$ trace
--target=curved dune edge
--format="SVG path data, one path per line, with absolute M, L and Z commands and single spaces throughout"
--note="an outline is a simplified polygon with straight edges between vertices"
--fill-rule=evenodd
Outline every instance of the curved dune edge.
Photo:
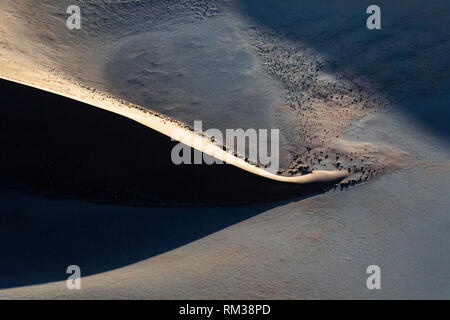
M 72 99 L 126 117 L 176 140 L 181 141 L 190 147 L 246 171 L 259 176 L 276 181 L 297 184 L 305 184 L 319 182 L 330 182 L 342 179 L 347 176 L 347 172 L 336 170 L 332 171 L 318 170 L 306 175 L 290 177 L 282 176 L 271 173 L 261 168 L 248 163 L 244 160 L 222 149 L 222 147 L 214 143 L 205 137 L 194 133 L 185 126 L 174 120 L 149 110 L 130 103 L 126 104 L 110 96 L 88 90 L 89 89 L 79 88 L 80 91 L 85 91 L 77 94 L 72 94 L 61 92 L 39 85 L 1 75 L 0 78 Z M 180 136 L 184 137 L 179 140 Z

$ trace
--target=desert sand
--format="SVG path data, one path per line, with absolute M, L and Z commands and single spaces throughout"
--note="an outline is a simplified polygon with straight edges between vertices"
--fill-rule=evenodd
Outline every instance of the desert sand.
M 281 151 L 282 175 L 273 175 L 236 157 L 235 165 L 198 168 L 201 173 L 222 178 L 225 194 L 187 192 L 187 200 L 195 194 L 204 207 L 161 206 L 139 197 L 151 188 L 137 166 L 130 171 L 136 174 L 115 180 L 115 202 L 101 185 L 90 195 L 77 188 L 42 188 L 45 172 L 33 180 L 42 192 L 11 186 L 7 180 L 0 186 L 2 262 L 0 269 L 0 298 L 75 298 L 291 298 L 450 298 L 448 270 L 450 253 L 449 188 L 449 149 L 448 8 L 448 1 L 419 2 L 379 1 L 383 19 L 381 32 L 369 32 L 365 27 L 367 1 L 336 2 L 254 0 L 190 1 L 79 1 L 83 11 L 83 29 L 69 31 L 65 26 L 65 9 L 72 1 L 44 1 L 34 2 L 5 0 L 0 3 L 0 77 L 18 83 L 2 82 L 3 88 L 31 91 L 38 97 L 68 103 L 78 120 L 70 125 L 83 125 L 83 115 L 116 123 L 121 132 L 140 132 L 161 150 L 169 147 L 171 130 L 182 128 L 191 136 L 188 126 L 196 119 L 203 119 L 207 127 L 280 128 L 282 137 Z M 65 288 L 65 268 L 70 264 L 81 264 L 83 275 L 83 290 L 71 291 Z M 371 291 L 365 287 L 367 265 L 378 264 L 382 271 L 382 290 Z M 114 155 L 114 146 L 107 143 L 103 149 L 79 148 L 80 153 L 89 150 L 97 157 Z M 123 155 L 105 169 L 117 173 L 117 166 L 133 167 L 133 160 Z M 211 204 L 258 202 L 252 195 L 261 195 L 269 204 L 217 207 Z M 17 155 L 23 134 L 2 141 Z M 120 139 L 120 148 L 143 143 L 140 137 Z M 128 199 L 121 185 L 129 181 L 138 183 Z M 166 206 L 172 197 L 167 186 L 160 192 Z M 205 139 L 219 157 L 226 157 L 222 148 Z M 51 133 L 50 129 L 35 137 L 36 146 L 46 146 L 39 138 Z M 10 93 L 2 91 L 9 107 L 15 106 Z M 178 195 L 187 188 L 180 182 L 173 184 Z M 3 164 L 22 166 L 24 162 L 15 163 L 4 155 Z M 26 118 L 16 111 L 9 113 L 8 119 Z M 67 151 L 57 139 L 60 158 Z M 14 121 L 1 127 L 13 133 Z M 100 171 L 93 179 L 101 181 L 107 171 Z M 244 180 L 234 192 L 227 187 Z M 14 181 L 30 183 L 29 174 L 23 178 Z M 52 104 L 50 114 L 55 115 L 58 104 Z M 311 187 L 317 179 L 327 184 Z M 143 159 L 153 159 L 146 149 Z M 37 89 L 21 89 L 20 83 Z M 34 125 L 29 117 L 22 125 Z M 199 177 L 196 171 L 181 173 Z M 178 172 L 167 170 L 176 180 Z M 54 178 L 62 180 L 53 167 Z

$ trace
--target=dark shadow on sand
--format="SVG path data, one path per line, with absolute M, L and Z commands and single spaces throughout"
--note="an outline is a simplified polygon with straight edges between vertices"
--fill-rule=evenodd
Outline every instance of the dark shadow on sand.
M 337 68 L 354 72 L 370 80 L 382 93 L 387 94 L 391 101 L 399 106 L 418 121 L 440 135 L 450 136 L 450 110 L 449 106 L 450 96 L 450 79 L 448 75 L 450 64 L 450 22 L 449 15 L 450 3 L 446 0 L 421 1 L 417 0 L 407 1 L 380 0 L 376 2 L 365 0 L 342 1 L 328 0 L 315 1 L 309 0 L 239 0 L 240 8 L 243 14 L 251 18 L 254 23 L 265 27 L 296 43 L 308 46 L 330 59 L 329 65 L 325 65 L 323 70 L 333 72 Z M 381 30 L 370 30 L 366 29 L 367 7 L 376 3 L 381 9 Z

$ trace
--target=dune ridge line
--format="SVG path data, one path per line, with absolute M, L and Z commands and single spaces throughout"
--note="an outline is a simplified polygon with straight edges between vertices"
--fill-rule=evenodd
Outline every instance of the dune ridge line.
M 277 175 L 248 163 L 244 160 L 224 150 L 219 146 L 203 136 L 197 135 L 192 131 L 182 126 L 176 121 L 164 115 L 159 114 L 151 110 L 130 103 L 125 104 L 109 96 L 96 92 L 89 91 L 89 97 L 61 92 L 25 81 L 15 79 L 2 75 L 0 78 L 6 80 L 24 85 L 79 101 L 87 104 L 128 118 L 178 141 L 185 143 L 190 147 L 229 164 L 256 175 L 264 177 L 275 181 L 298 184 L 304 184 L 318 182 L 330 182 L 345 178 L 348 175 L 346 171 L 332 170 L 334 171 L 322 170 L 316 170 L 309 174 L 298 176 L 289 177 Z M 182 141 L 176 137 L 180 135 L 181 130 L 184 132 Z M 202 141 L 199 145 L 198 141 Z

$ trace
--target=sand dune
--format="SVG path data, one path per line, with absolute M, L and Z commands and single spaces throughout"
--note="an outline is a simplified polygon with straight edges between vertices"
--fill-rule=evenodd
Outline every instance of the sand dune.
M 365 28 L 366 8 L 372 1 L 246 0 L 79 0 L 83 16 L 82 30 L 70 31 L 65 27 L 66 9 L 73 0 L 1 0 L 0 5 L 0 138 L 3 151 L 0 155 L 0 259 L 0 298 L 55 298 L 182 298 L 367 299 L 450 298 L 448 268 L 450 255 L 449 186 L 449 25 L 447 0 L 378 1 L 382 9 L 382 30 L 370 31 Z M 204 120 L 208 127 L 281 128 L 281 176 L 269 173 L 234 156 L 232 165 L 174 166 L 170 160 L 171 134 L 180 128 L 192 138 L 191 120 Z M 78 262 L 83 270 L 83 290 L 66 290 L 66 266 Z M 382 269 L 382 290 L 366 290 L 366 267 L 375 263 Z M 206 138 L 201 138 L 217 158 L 228 158 L 223 149 Z M 299 175 L 307 166 L 314 174 Z
M 330 187 L 346 175 L 343 171 L 319 171 L 299 177 L 284 177 L 270 173 L 228 153 L 205 137 L 196 137 L 203 140 L 202 146 L 208 154 L 231 164 L 174 165 L 171 159 L 171 150 L 177 142 L 170 139 L 174 131 L 182 129 L 186 135 L 193 138 L 195 133 L 163 117 L 130 106 L 102 104 L 107 111 L 60 96 L 15 83 L 1 80 L 2 118 L 0 127 L 4 152 L 1 157 L 1 174 L 5 182 L 21 186 L 32 186 L 36 191 L 80 197 L 87 200 L 140 204 L 229 204 L 268 201 L 313 193 Z
M 381 172 L 385 166 L 374 157 L 367 159 L 363 155 L 344 148 L 334 152 L 334 146 L 352 123 L 372 113 L 387 103 L 385 98 L 370 82 L 354 74 L 329 67 L 330 59 L 303 43 L 294 43 L 280 34 L 272 34 L 264 24 L 270 24 L 272 17 L 246 16 L 246 10 L 254 4 L 250 1 L 180 1 L 177 5 L 166 1 L 98 1 L 82 4 L 83 25 L 81 29 L 69 31 L 65 25 L 65 11 L 71 1 L 42 1 L 30 4 L 25 2 L 8 0 L 3 3 L 5 42 L 1 75 L 78 99 L 89 96 L 93 105 L 101 104 L 92 92 L 80 90 L 90 88 L 138 105 L 190 125 L 195 120 L 202 120 L 206 127 L 214 127 L 223 131 L 227 128 L 280 128 L 280 160 L 282 175 L 290 176 L 303 171 L 320 170 L 333 171 L 339 169 L 350 173 L 349 180 L 364 181 L 368 170 Z M 345 157 L 357 160 L 365 170 L 355 170 L 354 165 Z
M 1 26 L 5 31 L 5 42 L 12 45 L 2 47 L 5 54 L 1 56 L 3 68 L 0 77 L 68 97 L 131 119 L 169 137 L 179 136 L 180 129 L 185 138 L 183 142 L 205 153 L 248 172 L 274 181 L 297 184 L 326 184 L 330 186 L 348 176 L 347 170 L 332 168 L 318 169 L 309 174 L 288 176 L 275 174 L 253 165 L 235 156 L 230 152 L 224 151 L 222 145 L 213 142 L 207 137 L 194 135 L 185 124 L 189 119 L 183 116 L 179 117 L 184 123 L 171 118 L 164 114 L 154 112 L 152 104 L 144 108 L 108 93 L 108 76 L 118 72 L 123 75 L 109 77 L 126 79 L 132 69 L 128 63 L 97 59 L 104 57 L 101 50 L 105 50 L 116 42 L 123 43 L 125 38 L 129 42 L 128 27 L 123 30 L 115 29 L 110 25 L 88 24 L 93 15 L 107 14 L 108 10 L 127 11 L 133 19 L 140 20 L 139 15 L 134 15 L 120 3 L 104 6 L 99 2 L 90 6 L 85 12 L 86 27 L 81 30 L 79 34 L 72 32 L 68 38 L 62 36 L 67 30 L 57 22 L 64 21 L 63 16 L 57 13 L 63 4 L 56 5 L 48 3 L 35 4 L 25 7 L 20 3 L 4 3 L 3 15 L 10 20 Z M 188 116 L 194 115 L 207 124 L 214 125 L 220 128 L 231 127 L 233 123 L 238 127 L 259 126 L 268 127 L 265 119 L 257 120 L 256 116 L 241 117 L 240 113 L 264 114 L 263 110 L 255 110 L 262 107 L 260 99 L 263 92 L 243 93 L 228 100 L 221 98 L 239 87 L 233 87 L 211 96 L 207 103 L 226 105 L 236 104 L 237 112 L 228 122 L 220 123 L 216 121 L 225 117 L 218 115 L 210 116 L 200 108 L 199 114 L 196 107 L 187 111 Z M 211 69 L 211 74 L 218 74 L 223 69 L 231 73 L 217 83 L 217 89 L 223 84 L 233 84 L 246 90 L 252 87 L 254 81 L 257 88 L 270 81 L 257 74 L 247 79 L 248 65 L 256 64 L 249 50 L 234 49 L 243 61 L 225 63 L 220 69 L 215 69 L 227 56 L 220 56 L 208 67 L 203 64 L 191 70 L 188 74 L 193 74 L 195 79 L 206 82 L 198 84 L 203 92 L 190 93 L 195 99 L 195 94 L 209 95 L 209 91 L 203 89 L 211 85 L 216 88 L 202 71 Z M 242 47 L 243 43 L 234 29 L 235 20 L 217 22 L 209 36 L 211 44 L 200 42 L 200 46 L 215 48 L 220 43 L 219 39 L 225 35 L 232 35 L 231 44 Z M 179 14 L 187 8 L 175 9 L 180 21 L 171 17 L 169 21 L 175 20 L 174 25 L 180 24 L 193 25 L 191 33 L 203 32 L 201 25 L 197 26 L 189 18 L 181 18 Z M 30 11 L 37 15 L 44 14 L 47 20 L 50 11 L 55 13 L 55 20 L 48 20 L 53 29 L 30 16 Z M 164 92 L 165 79 L 158 79 L 146 84 L 146 88 L 160 89 L 159 92 Z M 162 19 L 155 14 L 154 7 L 149 23 L 157 25 Z M 179 95 L 181 103 L 189 105 L 191 97 Z M 114 29 L 116 34 L 109 34 L 110 38 L 102 36 L 108 26 L 108 32 Z M 14 37 L 20 32 L 24 45 L 20 44 Z M 188 39 L 185 45 L 189 48 L 189 34 L 179 35 L 179 37 Z M 237 80 L 236 76 L 244 66 L 242 80 Z M 193 56 L 200 61 L 208 61 L 208 55 L 197 57 Z M 26 26 L 21 18 L 28 19 L 33 28 Z M 133 92 L 132 86 L 123 86 L 125 92 Z M 195 16 L 196 9 L 192 8 L 186 11 Z M 102 68 L 106 68 L 106 79 L 102 78 Z M 154 52 L 155 50 L 137 48 L 143 52 Z M 152 38 L 155 46 L 164 48 L 164 43 L 157 44 Z M 168 64 L 179 59 L 168 57 Z M 175 90 L 182 89 L 184 84 L 180 82 Z M 105 47 L 96 45 L 92 48 L 96 41 L 101 42 Z M 224 107 L 219 106 L 217 110 L 222 114 Z M 136 66 L 144 65 L 144 61 L 139 61 Z M 172 102 L 171 109 L 180 102 Z M 248 119 L 247 123 L 240 123 L 244 119 Z M 196 145 L 199 139 L 202 146 Z M 282 150 L 282 159 L 286 150 Z M 150 60 L 157 62 L 157 57 Z M 171 96 L 178 96 L 175 91 Z M 317 188 L 310 188 L 313 193 Z M 55 47 L 48 46 L 53 42 Z M 21 52 L 13 56 L 13 52 Z M 137 26 L 130 24 L 129 28 Z M 77 68 L 81 64 L 84 68 Z

